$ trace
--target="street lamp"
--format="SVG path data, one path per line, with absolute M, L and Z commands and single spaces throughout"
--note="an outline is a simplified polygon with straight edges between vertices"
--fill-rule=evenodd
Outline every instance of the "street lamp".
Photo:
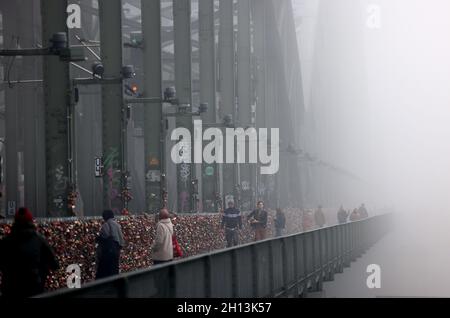
M 100 62 L 94 62 L 91 67 L 92 72 L 94 77 L 97 76 L 99 76 L 101 78 L 103 77 L 104 71 L 104 67 L 102 63 Z
M 135 77 L 136 73 L 135 75 L 134 66 L 132 65 L 125 65 L 124 67 L 123 65 L 121 72 L 123 80 L 124 79 L 129 79 Z
M 52 55 L 59 56 L 60 60 L 66 62 L 75 62 L 86 61 L 87 58 L 85 57 L 83 48 L 77 47 L 69 47 L 68 45 L 67 34 L 63 32 L 59 32 L 54 34 L 50 40 L 51 46 L 44 48 L 38 48 L 12 49 L 0 50 L 0 56 L 50 56 Z

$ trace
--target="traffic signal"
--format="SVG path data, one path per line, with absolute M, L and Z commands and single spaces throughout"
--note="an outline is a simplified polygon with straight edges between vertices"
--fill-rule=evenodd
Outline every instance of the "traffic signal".
M 198 179 L 194 179 L 191 181 L 192 189 L 192 194 L 199 194 L 198 187 Z
M 133 84 L 129 85 L 130 84 L 125 84 L 125 94 L 129 96 L 138 96 L 139 94 L 139 86 L 137 84 Z

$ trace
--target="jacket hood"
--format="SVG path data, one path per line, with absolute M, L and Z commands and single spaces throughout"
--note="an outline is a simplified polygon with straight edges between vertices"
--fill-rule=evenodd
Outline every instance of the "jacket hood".
M 173 223 L 172 223 L 170 218 L 168 219 L 164 219 L 159 222 L 161 225 L 162 226 L 168 230 L 173 234 Z
M 11 232 L 10 236 L 15 239 L 28 239 L 28 238 L 37 234 L 35 225 L 32 223 L 29 222 L 25 223 L 14 223 L 12 227 L 11 228 Z

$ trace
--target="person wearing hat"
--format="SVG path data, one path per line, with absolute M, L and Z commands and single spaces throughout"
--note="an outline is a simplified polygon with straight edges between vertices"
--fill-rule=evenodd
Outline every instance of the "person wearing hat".
M 240 210 L 236 209 L 233 201 L 228 201 L 228 208 L 224 212 L 222 217 L 222 221 L 221 225 L 224 230 L 225 228 L 225 236 L 227 243 L 227 248 L 239 245 L 239 236 L 238 229 L 242 229 L 242 219 Z
M 33 217 L 30 211 L 26 208 L 20 208 L 15 215 L 14 222 L 11 228 L 11 233 L 0 241 L 0 270 L 2 273 L 2 280 L 1 291 L 2 297 L 24 298 L 43 293 L 45 290 L 45 282 L 50 270 L 57 270 L 59 265 L 53 250 L 43 236 L 38 233 L 33 222 Z

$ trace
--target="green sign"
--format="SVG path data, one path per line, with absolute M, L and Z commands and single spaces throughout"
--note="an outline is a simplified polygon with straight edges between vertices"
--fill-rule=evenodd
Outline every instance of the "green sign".
M 205 168 L 205 175 L 209 176 L 213 176 L 214 174 L 214 168 L 211 166 L 209 166 Z

